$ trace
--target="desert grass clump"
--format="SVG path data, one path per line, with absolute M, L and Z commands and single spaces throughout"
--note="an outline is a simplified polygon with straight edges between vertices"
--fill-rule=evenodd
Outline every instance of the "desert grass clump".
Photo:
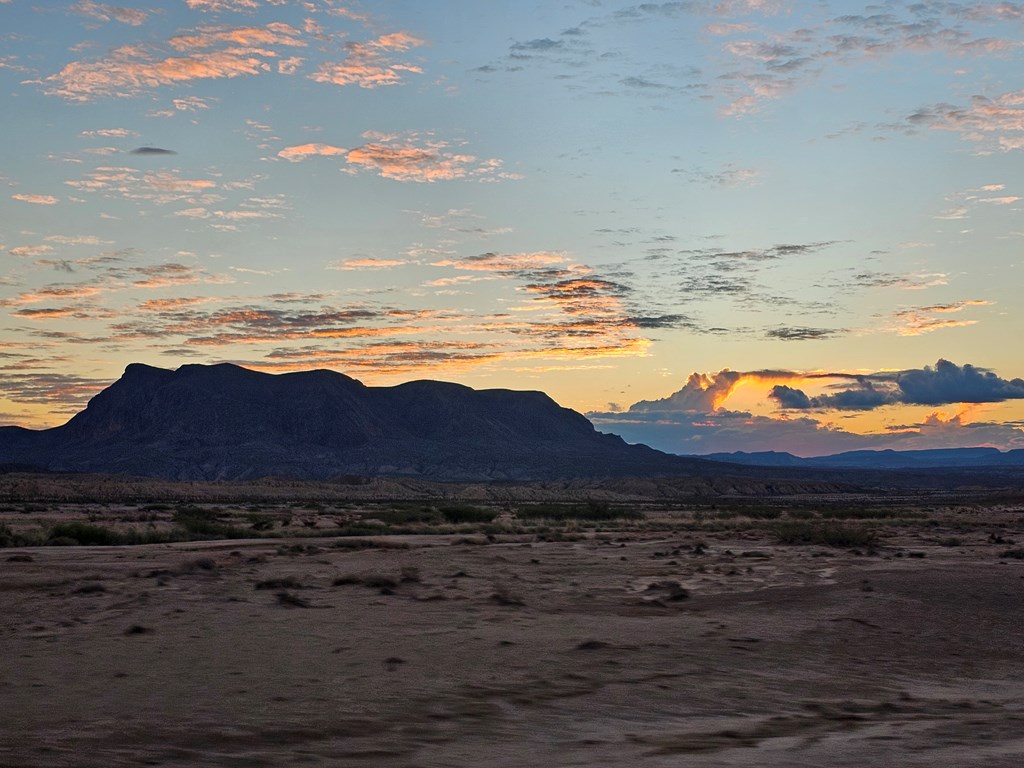
M 14 531 L 6 524 L 0 523 L 0 548 L 30 546 L 35 546 L 42 543 L 38 538 L 24 533 Z
M 845 526 L 832 523 L 819 524 L 815 523 L 794 521 L 779 523 L 774 528 L 777 541 L 781 544 L 790 545 L 815 545 L 842 548 L 871 547 L 877 544 L 878 538 L 874 530 L 863 527 Z

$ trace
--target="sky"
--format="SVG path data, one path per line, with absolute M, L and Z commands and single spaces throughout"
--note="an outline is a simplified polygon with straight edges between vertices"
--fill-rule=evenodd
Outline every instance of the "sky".
M 539 389 L 591 418 L 599 429 L 678 453 L 777 450 L 810 456 L 862 448 L 1024 447 L 1024 313 L 1019 306 L 1024 220 L 1024 2 L 802 2 L 735 0 L 678 2 L 411 0 L 188 0 L 131 5 L 0 0 L 0 423 L 40 428 L 62 424 L 134 361 L 157 366 L 227 362 L 273 373 L 328 367 L 378 387 L 431 377 L 479 388 Z

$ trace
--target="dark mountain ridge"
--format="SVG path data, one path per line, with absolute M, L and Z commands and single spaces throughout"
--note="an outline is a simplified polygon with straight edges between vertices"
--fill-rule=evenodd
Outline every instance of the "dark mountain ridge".
M 829 455 L 803 458 L 786 452 L 775 451 L 718 453 L 705 455 L 700 458 L 746 466 L 889 470 L 957 468 L 970 468 L 987 469 L 1024 467 L 1024 449 L 1015 449 L 1004 452 L 992 447 L 967 447 L 959 448 L 904 450 L 858 450 Z
M 95 396 L 84 410 L 60 427 L 38 431 L 9 427 L 0 429 L 0 464 L 32 465 L 50 471 L 125 473 L 179 479 L 248 479 L 272 475 L 320 479 L 346 474 L 412 476 L 443 480 L 534 480 L 559 478 L 692 473 L 713 463 L 667 455 L 644 446 L 630 446 L 616 436 L 599 433 L 583 415 L 559 405 L 542 392 L 473 389 L 457 384 L 419 380 L 392 387 L 368 387 L 344 374 L 323 370 L 271 375 L 231 365 L 185 365 L 173 371 L 132 363 L 118 381 Z

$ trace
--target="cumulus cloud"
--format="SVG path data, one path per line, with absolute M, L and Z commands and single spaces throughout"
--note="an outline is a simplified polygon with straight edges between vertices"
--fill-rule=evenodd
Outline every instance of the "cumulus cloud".
M 960 366 L 941 358 L 934 367 L 929 366 L 892 373 L 884 372 L 856 376 L 853 386 L 835 385 L 843 388 L 836 392 L 812 397 L 800 390 L 783 385 L 774 387 L 769 395 L 782 408 L 792 410 L 828 409 L 843 410 L 869 410 L 887 405 L 940 405 L 960 403 L 990 403 L 1024 398 L 1024 380 L 1019 378 L 1007 380 L 990 371 L 967 364 Z M 819 378 L 842 377 L 844 374 L 819 374 Z
M 987 403 L 1024 398 L 1024 379 L 1004 379 L 992 372 L 967 364 L 962 366 L 940 359 L 934 367 L 864 374 L 836 373 L 805 373 L 782 370 L 738 372 L 726 369 L 716 374 L 692 374 L 682 389 L 663 399 L 637 402 L 627 409 L 586 414 L 600 430 L 621 435 L 625 439 L 675 453 L 692 454 L 739 451 L 788 451 L 805 457 L 858 449 L 913 449 L 986 444 L 1007 448 L 1024 447 L 1024 433 L 1017 424 L 966 423 L 961 414 L 950 416 L 936 412 L 917 423 L 890 426 L 880 433 L 858 434 L 806 415 L 794 416 L 792 412 L 862 411 L 889 405 L 928 405 Z M 776 381 L 769 396 L 788 412 L 774 418 L 724 408 L 724 403 L 740 383 L 751 378 L 767 382 Z M 811 379 L 839 381 L 823 395 L 810 396 L 791 383 Z
M 1024 380 L 1017 378 L 1010 380 L 1003 379 L 993 372 L 967 364 L 960 366 L 948 361 L 940 359 L 935 366 L 901 372 L 897 380 L 902 402 L 926 405 L 937 405 L 953 403 L 977 403 L 1000 402 L 1012 399 L 1024 399 Z

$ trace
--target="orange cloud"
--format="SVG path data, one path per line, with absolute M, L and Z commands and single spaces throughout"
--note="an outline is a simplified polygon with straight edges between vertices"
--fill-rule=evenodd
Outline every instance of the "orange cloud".
M 209 299 L 202 297 L 182 297 L 178 298 L 155 299 L 147 300 L 139 304 L 137 308 L 141 311 L 163 312 L 175 310 L 209 301 Z
M 38 205 L 54 205 L 58 203 L 59 199 L 50 195 L 45 195 L 21 193 L 11 195 L 12 199 Z
M 349 164 L 375 170 L 381 177 L 402 181 L 428 182 L 461 178 L 467 175 L 469 166 L 477 159 L 472 156 L 440 152 L 441 145 L 425 148 L 409 144 L 391 146 L 378 143 L 372 143 L 352 150 L 348 153 L 346 159 Z
M 568 262 L 568 256 L 562 252 L 541 251 L 542 252 L 508 254 L 488 253 L 457 260 L 445 260 L 432 263 L 432 266 L 446 266 L 464 270 L 506 273 L 512 274 L 525 271 L 547 268 L 551 266 Z
M 71 10 L 82 15 L 104 22 L 114 20 L 132 26 L 139 26 L 145 23 L 149 15 L 149 12 L 137 9 L 109 5 L 97 3 L 90 0 L 82 0 L 71 6 Z
M 415 135 L 404 137 L 369 131 L 362 135 L 372 142 L 350 150 L 324 143 L 310 143 L 286 147 L 276 155 L 283 159 L 296 162 L 315 156 L 336 156 L 345 158 L 348 168 L 342 169 L 349 173 L 365 170 L 373 171 L 382 177 L 400 181 L 428 182 L 476 177 L 482 180 L 517 177 L 502 171 L 502 162 L 496 159 L 480 160 L 476 156 L 449 151 L 449 143 L 441 141 L 419 141 Z
M 419 74 L 423 70 L 418 66 L 407 63 L 392 62 L 387 56 L 387 52 L 407 50 L 412 47 L 421 45 L 425 42 L 405 32 L 387 34 L 368 42 L 351 42 L 345 45 L 349 55 L 342 62 L 329 62 L 322 64 L 310 78 L 316 82 L 331 83 L 344 86 L 353 84 L 369 89 L 401 83 L 405 73 Z
M 115 49 L 109 57 L 90 62 L 78 61 L 69 63 L 59 72 L 46 78 L 47 94 L 61 96 L 72 101 L 86 101 L 100 97 L 128 97 L 159 87 L 201 79 L 218 79 L 260 74 L 271 70 L 267 60 L 278 56 L 275 51 L 236 42 L 232 39 L 261 41 L 265 44 L 294 46 L 304 44 L 291 33 L 299 33 L 287 25 L 271 24 L 264 28 L 214 29 L 172 39 L 172 48 L 193 51 L 190 55 L 179 57 L 162 55 L 159 51 L 142 46 L 125 45 Z M 197 50 L 217 44 L 232 46 L 219 50 Z
M 409 262 L 398 260 L 393 260 L 369 258 L 353 259 L 333 262 L 328 265 L 327 269 L 338 270 L 377 269 L 388 268 L 405 265 Z
M 277 156 L 292 162 L 297 162 L 313 156 L 343 156 L 347 154 L 347 150 L 343 148 L 321 143 L 308 143 L 306 144 L 287 147 L 279 152 Z
M 280 45 L 302 47 L 306 46 L 299 30 L 284 23 L 270 23 L 263 27 L 210 27 L 200 28 L 195 34 L 174 36 L 168 40 L 168 44 L 177 51 L 188 51 L 219 46 L 225 44 L 244 48 L 248 47 Z
M 208 12 L 223 12 L 230 11 L 235 12 L 256 10 L 260 5 L 259 0 L 186 0 L 186 4 L 190 9 Z
M 19 246 L 9 249 L 9 253 L 13 256 L 25 258 L 26 257 L 31 258 L 44 255 L 53 251 L 53 247 L 45 244 L 39 244 L 41 245 Z
M 36 303 L 51 300 L 63 300 L 87 298 L 95 296 L 102 292 L 98 286 L 86 284 L 78 285 L 53 285 L 38 290 L 22 292 L 13 299 L 2 302 L 7 305 L 20 305 Z
M 901 311 L 895 314 L 896 324 L 893 329 L 900 336 L 917 336 L 944 328 L 961 327 L 977 324 L 978 320 L 960 320 L 942 319 L 934 316 L 959 312 L 969 307 L 990 305 L 991 302 L 983 300 L 966 300 L 952 303 L 919 307 Z

